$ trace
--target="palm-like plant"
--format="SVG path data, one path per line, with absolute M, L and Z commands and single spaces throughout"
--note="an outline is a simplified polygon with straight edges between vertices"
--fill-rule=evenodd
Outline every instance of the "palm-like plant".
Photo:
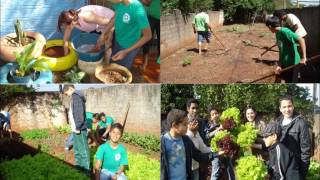
M 31 44 L 27 45 L 25 49 L 20 53 L 14 52 L 18 66 L 15 72 L 16 75 L 22 77 L 29 74 L 34 70 L 39 71 L 45 71 L 49 69 L 49 67 L 47 63 L 46 63 L 44 59 L 36 59 L 33 55 L 33 51 L 37 49 L 39 44 L 37 41 L 35 41 Z

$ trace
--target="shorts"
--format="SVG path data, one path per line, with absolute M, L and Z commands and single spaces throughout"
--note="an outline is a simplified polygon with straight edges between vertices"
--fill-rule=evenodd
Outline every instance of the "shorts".
M 198 44 L 199 42 L 204 43 L 206 39 L 207 44 L 208 43 L 210 43 L 210 41 L 211 33 L 207 31 L 197 31 Z

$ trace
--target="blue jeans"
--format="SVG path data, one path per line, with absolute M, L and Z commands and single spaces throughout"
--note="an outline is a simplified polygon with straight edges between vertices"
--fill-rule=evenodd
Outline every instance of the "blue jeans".
M 73 145 L 73 133 L 71 133 L 67 138 L 66 142 L 65 147 L 66 150 L 70 150 Z
M 111 180 L 112 178 L 112 177 L 116 174 L 112 172 L 107 170 L 108 169 L 102 169 L 100 173 L 100 180 Z M 124 173 L 122 173 L 118 176 L 117 180 L 127 180 L 126 175 L 125 177 Z
M 127 67 L 129 69 L 131 68 L 134 60 L 139 50 L 139 49 L 140 48 L 136 49 L 128 53 L 126 57 L 125 57 L 121 60 L 116 61 L 112 61 L 112 58 L 110 62 L 116 63 L 123 66 Z M 113 42 L 111 58 L 118 52 L 121 50 L 123 50 L 127 48 L 122 48 L 119 44 L 115 39 L 115 37 L 113 41 Z
M 212 162 L 212 169 L 211 176 L 211 180 L 218 180 L 219 176 L 220 165 L 219 164 L 219 158 L 217 157 L 213 159 Z
M 230 158 L 227 158 L 226 162 L 225 163 L 225 167 L 226 165 L 229 180 L 235 180 L 235 176 L 233 168 L 232 162 Z

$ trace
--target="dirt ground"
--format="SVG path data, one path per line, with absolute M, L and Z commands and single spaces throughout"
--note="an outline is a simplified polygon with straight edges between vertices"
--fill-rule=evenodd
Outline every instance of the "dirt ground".
M 268 47 L 275 44 L 275 35 L 270 32 L 264 24 L 256 24 L 249 29 L 249 25 L 229 25 L 213 29 L 219 39 L 229 51 L 225 52 L 223 48 L 214 36 L 212 38 L 207 51 L 201 55 L 198 55 L 197 44 L 195 40 L 194 43 L 185 46 L 168 57 L 162 60 L 161 65 L 161 82 L 166 83 L 225 83 L 246 82 L 254 80 L 272 72 L 275 67 L 275 63 L 278 59 L 278 52 L 273 51 L 269 51 L 259 60 L 257 59 L 261 53 L 265 51 L 264 47 Z M 275 77 L 260 80 L 259 83 L 269 83 L 275 81 Z M 192 60 L 190 65 L 183 66 L 183 61 L 187 60 Z M 272 49 L 277 51 L 277 47 Z

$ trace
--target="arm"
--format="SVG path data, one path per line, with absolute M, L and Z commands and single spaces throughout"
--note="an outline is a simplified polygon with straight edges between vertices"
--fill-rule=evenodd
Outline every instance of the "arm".
M 83 103 L 84 103 L 82 99 L 79 95 L 74 93 L 72 96 L 73 100 L 73 115 L 75 122 L 76 130 L 78 130 L 79 131 L 81 126 L 83 125 L 84 121 L 84 113 L 85 111 Z
M 300 127 L 301 130 L 299 140 L 300 138 L 300 144 L 301 158 L 301 162 L 299 163 L 303 163 L 301 165 L 302 171 L 300 172 L 304 172 L 307 173 L 308 171 L 309 166 L 310 162 L 311 152 L 311 139 L 309 133 L 309 129 L 307 123 L 303 120 Z M 304 174 L 304 178 L 306 175 L 307 174 Z
M 69 52 L 68 45 L 71 34 L 73 28 L 69 27 L 66 27 L 63 38 L 64 44 L 63 43 L 64 49 L 64 55 L 67 55 Z
M 193 30 L 195 34 L 196 32 L 195 24 L 192 24 Z
M 301 36 L 298 40 L 298 42 L 302 50 L 302 57 L 300 61 L 300 63 L 305 64 L 306 64 L 307 60 L 306 55 L 306 46 L 304 38 L 301 38 Z
M 108 125 L 106 128 L 106 130 L 103 135 L 103 137 L 106 137 L 109 132 L 111 128 L 111 125 Z
M 117 61 L 123 59 L 127 54 L 136 49 L 141 47 L 142 46 L 152 38 L 152 34 L 151 31 L 150 26 L 142 30 L 142 37 L 132 46 L 126 49 L 120 51 L 111 58 L 115 61 Z
M 120 169 L 116 172 L 114 177 L 113 178 L 114 180 L 118 179 L 118 176 L 122 173 L 124 172 L 126 166 L 124 165 L 122 165 L 118 168 Z
M 95 169 L 95 180 L 100 180 L 100 174 L 102 161 L 100 160 L 96 160 Z
M 146 6 L 150 6 L 150 5 L 152 1 L 153 0 L 141 0 L 142 4 Z

